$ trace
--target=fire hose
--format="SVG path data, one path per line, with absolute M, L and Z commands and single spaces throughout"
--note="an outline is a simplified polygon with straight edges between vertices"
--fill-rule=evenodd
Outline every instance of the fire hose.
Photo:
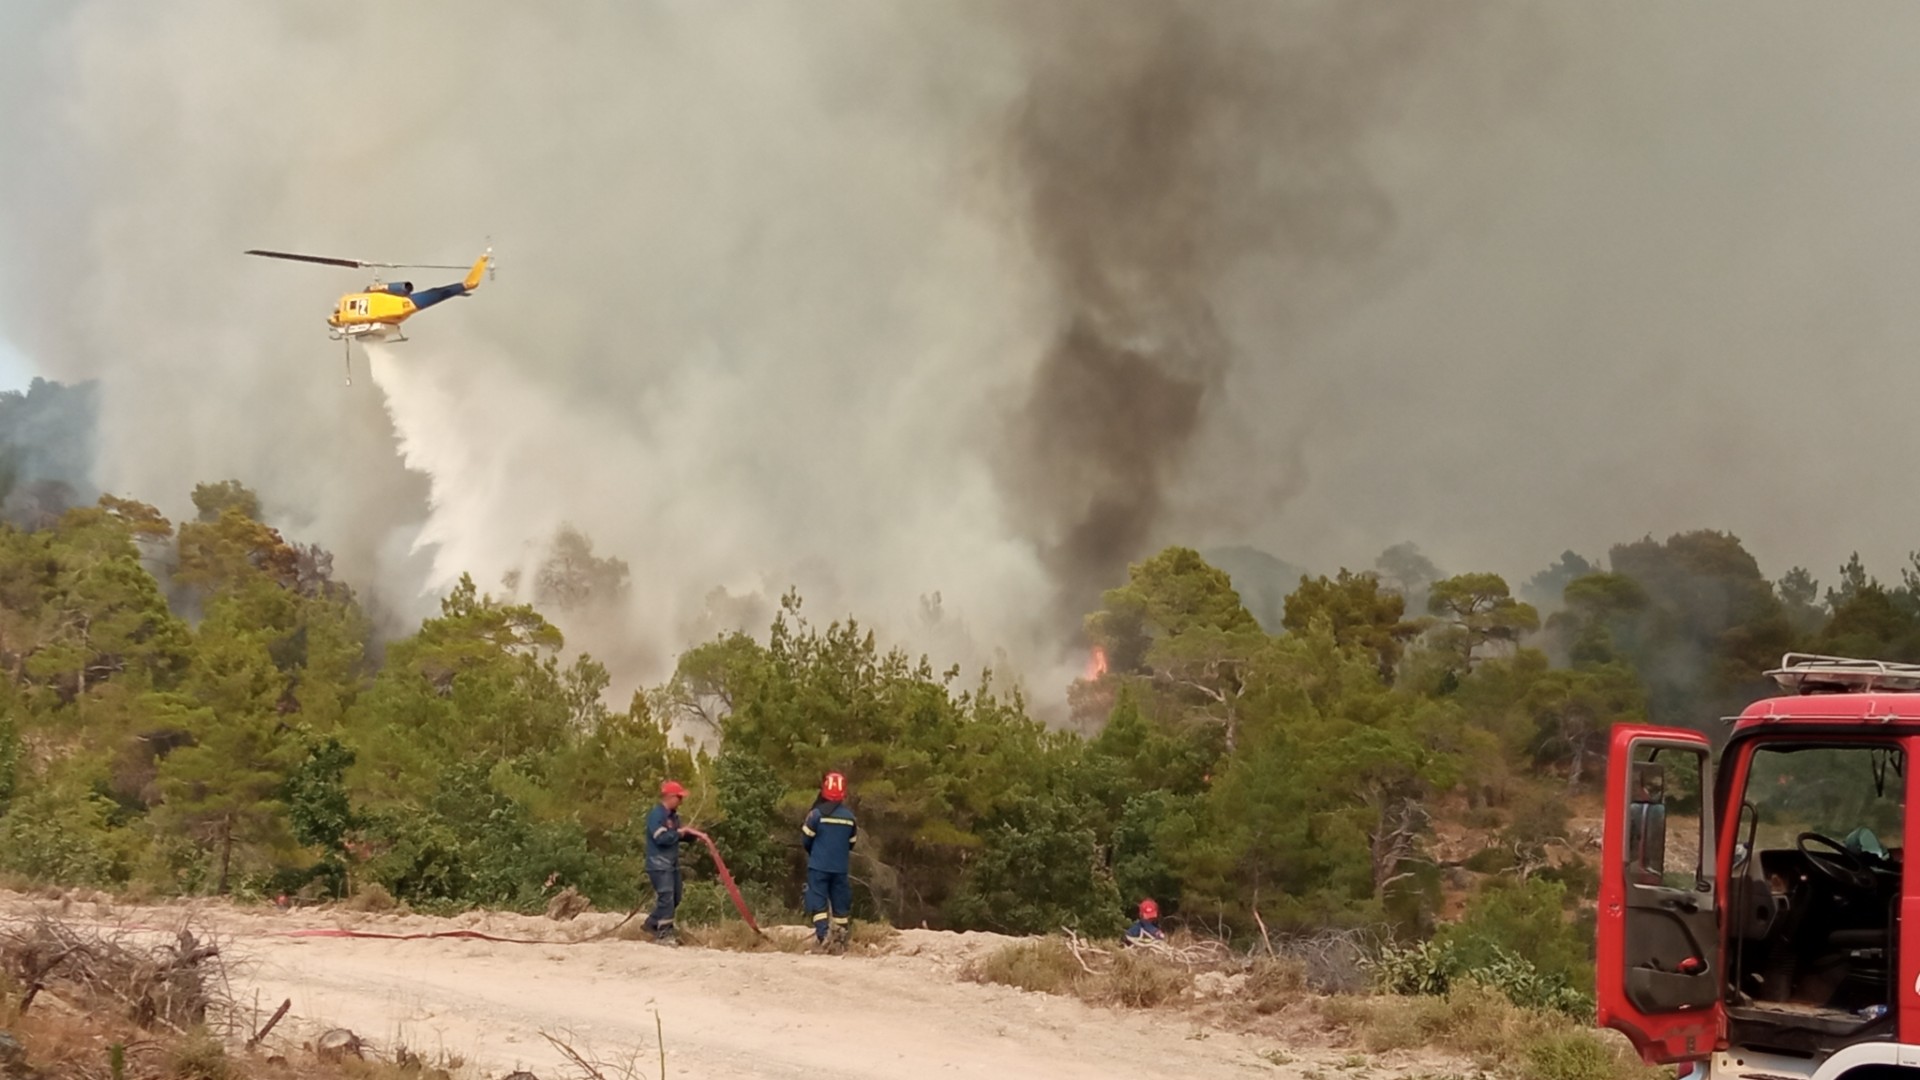
M 643 899 L 617 924 L 594 935 L 573 941 L 498 936 L 475 930 L 455 930 L 408 933 L 393 933 L 341 928 L 315 928 L 269 932 L 261 936 L 293 938 L 365 939 L 400 941 L 439 939 L 461 939 L 510 944 L 564 946 L 594 943 L 613 935 L 647 906 Z M 682 830 L 704 844 L 735 907 L 748 926 L 760 937 L 765 937 L 712 839 L 702 831 L 689 827 Z M 139 923 L 119 925 L 119 929 L 158 932 L 173 932 L 169 928 Z
M 733 903 L 747 925 L 759 936 L 764 938 L 765 934 L 758 925 L 743 896 L 712 839 L 703 831 L 690 827 L 683 827 L 682 832 L 698 839 L 704 844 Z M 588 941 L 597 940 L 612 935 L 638 914 L 646 904 L 643 899 L 618 923 Z
M 461 939 L 513 944 L 548 945 L 568 945 L 592 943 L 612 936 L 637 915 L 647 904 L 643 899 L 617 924 L 595 935 L 572 942 L 495 936 L 474 930 L 457 930 L 398 934 L 333 928 L 286 931 L 273 935 L 297 938 L 346 938 L 392 940 Z M 715 844 L 707 833 L 687 826 L 682 832 L 701 841 L 712 858 L 721 880 L 741 917 L 758 936 L 765 937 Z
M 719 876 L 743 920 L 758 935 L 764 937 L 764 933 L 758 925 L 743 896 L 712 839 L 705 832 L 689 827 L 682 831 L 699 839 L 705 846 L 714 863 Z

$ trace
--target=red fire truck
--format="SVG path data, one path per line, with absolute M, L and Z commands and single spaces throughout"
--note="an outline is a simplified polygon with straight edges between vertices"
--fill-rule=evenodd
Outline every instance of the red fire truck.
M 1920 748 L 1920 666 L 1790 653 L 1770 676 L 1784 693 L 1752 704 L 1711 736 L 1692 730 L 1623 725 L 1613 729 L 1608 770 L 1597 949 L 1598 1020 L 1625 1033 L 1648 1062 L 1677 1064 L 1679 1075 L 1763 1080 L 1920 1077 L 1920 869 L 1904 859 L 1904 836 L 1920 833 L 1920 778 L 1908 776 L 1907 764 Z

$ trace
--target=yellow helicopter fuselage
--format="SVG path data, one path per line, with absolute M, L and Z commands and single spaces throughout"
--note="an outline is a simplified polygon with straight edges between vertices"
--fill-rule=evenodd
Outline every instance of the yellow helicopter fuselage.
M 357 337 L 393 333 L 401 323 L 420 309 L 408 295 L 398 295 L 383 290 L 353 293 L 341 298 L 335 309 L 327 318 L 328 325 L 339 334 Z
M 415 291 L 412 282 L 374 283 L 365 290 L 343 296 L 326 320 L 335 338 L 351 337 L 366 340 L 385 340 L 398 335 L 400 324 L 417 312 L 446 300 L 470 294 L 480 283 L 491 257 L 491 249 L 476 261 L 465 279 L 457 283 Z

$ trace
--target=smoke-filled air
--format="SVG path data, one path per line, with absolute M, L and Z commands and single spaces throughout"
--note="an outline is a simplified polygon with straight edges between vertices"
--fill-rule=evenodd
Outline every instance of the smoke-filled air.
M 1915 1052 L 1910 915 L 1920 681 L 1920 513 L 1901 463 L 1920 458 L 1920 125 L 1920 4 L 1877 1 L 1514 4 L 1489 0 L 0 0 L 0 1080 L 301 1080 L 835 1076 L 1579 1080 L 1892 1070 Z
M 1754 15 L 1788 6 L 1639 9 L 1211 2 L 460 5 L 93 1 L 11 4 L 0 15 L 0 334 L 46 376 L 94 385 L 90 483 L 180 512 L 194 483 L 231 476 L 259 492 L 267 521 L 325 549 L 385 628 L 407 631 L 466 573 L 484 590 L 530 598 L 557 542 L 627 565 L 629 581 L 565 628 L 630 686 L 663 677 L 686 647 L 733 628 L 759 629 L 789 588 L 829 615 L 856 613 L 937 660 L 1016 675 L 1045 700 L 1085 662 L 1081 619 L 1134 563 L 1169 543 L 1262 551 L 1325 572 L 1410 539 L 1442 566 L 1527 574 L 1570 549 L 1707 524 L 1737 534 L 1767 567 L 1898 564 L 1920 531 L 1920 509 L 1895 496 L 1915 341 L 1920 217 L 1902 179 L 1920 141 L 1896 116 L 1918 80 L 1899 45 L 1912 8 L 1852 6 L 1812 26 Z M 409 341 L 353 349 L 354 385 L 320 320 L 362 272 L 243 258 L 251 247 L 464 265 L 491 243 L 499 269 L 477 292 L 409 323 Z

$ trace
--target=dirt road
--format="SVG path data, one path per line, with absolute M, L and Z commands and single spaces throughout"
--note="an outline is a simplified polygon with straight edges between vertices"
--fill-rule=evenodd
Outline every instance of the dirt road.
M 220 907 L 116 909 L 71 905 L 68 920 L 163 930 L 188 918 L 223 941 L 236 966 L 234 995 L 266 1014 L 285 997 L 293 1001 L 289 1035 L 306 1038 L 322 1027 L 348 1027 L 386 1053 L 401 1043 L 428 1058 L 456 1055 L 467 1063 L 463 1075 L 495 1077 L 525 1067 L 547 1080 L 576 1074 L 540 1033 L 560 1037 L 588 1056 L 615 1063 L 635 1060 L 637 1077 L 659 1075 L 655 1009 L 664 1030 L 668 1076 L 692 1078 L 971 1078 L 1284 1077 L 1337 1069 L 1345 1053 L 1280 1047 L 1274 1042 L 1205 1028 L 1178 1010 L 1145 1012 L 1094 1008 L 1074 1000 L 961 981 L 957 975 L 968 957 L 1005 941 L 989 936 L 906 931 L 891 955 L 838 957 L 667 948 L 612 939 L 578 944 L 511 944 L 455 939 L 403 941 L 284 937 L 295 928 L 345 927 L 397 934 L 471 928 L 502 936 L 582 939 L 611 924 L 612 916 L 588 916 L 566 924 L 515 916 L 473 914 L 450 920 L 382 916 L 251 913 Z M 1418 1062 L 1374 1062 L 1373 1078 L 1411 1070 Z M 0 915 L 20 917 L 27 904 L 0 902 Z

